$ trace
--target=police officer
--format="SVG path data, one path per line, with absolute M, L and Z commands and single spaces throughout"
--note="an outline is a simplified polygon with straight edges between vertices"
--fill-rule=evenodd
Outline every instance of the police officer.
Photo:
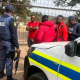
M 6 62 L 6 70 L 7 80 L 17 80 L 13 78 L 12 77 L 12 73 L 13 63 L 14 53 L 10 52 L 11 50 L 15 50 L 15 46 L 17 49 L 17 54 L 20 52 L 19 47 L 17 35 L 17 29 L 15 20 L 10 16 L 12 16 L 14 11 L 14 7 L 11 5 L 7 5 L 6 8 L 6 14 L 4 14 L 4 15 L 0 17 L 0 34 L 1 38 L 0 43 L 0 79 L 4 77 L 4 72 L 5 64 Z
M 70 16 L 68 22 L 69 23 L 68 30 L 68 40 L 71 41 L 75 40 L 76 38 L 80 37 L 80 23 L 79 23 L 76 21 L 74 16 Z

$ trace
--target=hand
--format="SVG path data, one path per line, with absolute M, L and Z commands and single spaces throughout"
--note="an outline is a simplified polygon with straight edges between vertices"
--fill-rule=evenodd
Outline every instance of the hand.
M 32 27 L 32 30 L 39 30 L 39 27 L 37 25 L 36 27 Z
M 32 29 L 32 27 L 29 27 L 29 29 Z
M 30 27 L 26 27 L 26 30 L 30 29 L 28 28 Z
M 72 34 L 72 32 L 68 31 L 69 34 Z
M 37 30 L 39 30 L 39 27 L 37 25 Z
M 16 50 L 18 55 L 20 53 L 20 49 L 19 49 Z
M 32 28 L 30 27 L 26 27 L 26 31 L 32 31 Z

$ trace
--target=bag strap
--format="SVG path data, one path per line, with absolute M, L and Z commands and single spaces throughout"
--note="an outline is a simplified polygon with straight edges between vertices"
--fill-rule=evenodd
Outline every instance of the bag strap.
M 65 25 L 61 25 L 60 29 L 62 30 L 62 27 Z M 60 40 L 61 36 L 58 36 L 57 34 L 57 36 Z

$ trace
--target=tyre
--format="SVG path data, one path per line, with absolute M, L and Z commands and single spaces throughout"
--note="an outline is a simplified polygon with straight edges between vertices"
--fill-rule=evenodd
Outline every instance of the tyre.
M 32 75 L 31 75 L 28 80 L 48 80 L 44 73 L 36 73 Z

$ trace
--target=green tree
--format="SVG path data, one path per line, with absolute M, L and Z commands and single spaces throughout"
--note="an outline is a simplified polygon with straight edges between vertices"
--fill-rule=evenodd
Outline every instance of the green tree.
M 58 5 L 63 6 L 71 6 L 72 7 L 76 5 L 76 4 L 80 4 L 80 0 L 55 0 L 53 1 L 55 5 L 60 6 Z
M 68 6 L 72 8 L 73 7 L 77 5 L 78 4 L 79 5 L 80 4 L 80 0 L 55 0 L 53 1 L 56 6 L 61 6 L 65 7 Z M 80 11 L 75 11 L 77 12 L 73 15 L 77 18 L 75 19 L 80 20 Z M 80 22 L 80 21 L 79 21 L 79 22 Z
M 15 17 L 18 16 L 21 18 L 26 19 L 27 17 L 28 15 L 29 17 L 31 10 L 30 12 L 29 8 L 22 6 L 20 6 L 14 5 L 15 9 Z M 30 0 L 0 0 L 0 1 L 5 2 L 7 2 L 19 4 L 25 4 L 30 5 Z M 3 6 L 5 6 L 8 4 L 1 4 L 0 9 L 1 12 L 3 8 Z
M 78 22 L 80 23 L 80 12 L 76 12 L 76 14 L 74 14 L 75 17 Z

